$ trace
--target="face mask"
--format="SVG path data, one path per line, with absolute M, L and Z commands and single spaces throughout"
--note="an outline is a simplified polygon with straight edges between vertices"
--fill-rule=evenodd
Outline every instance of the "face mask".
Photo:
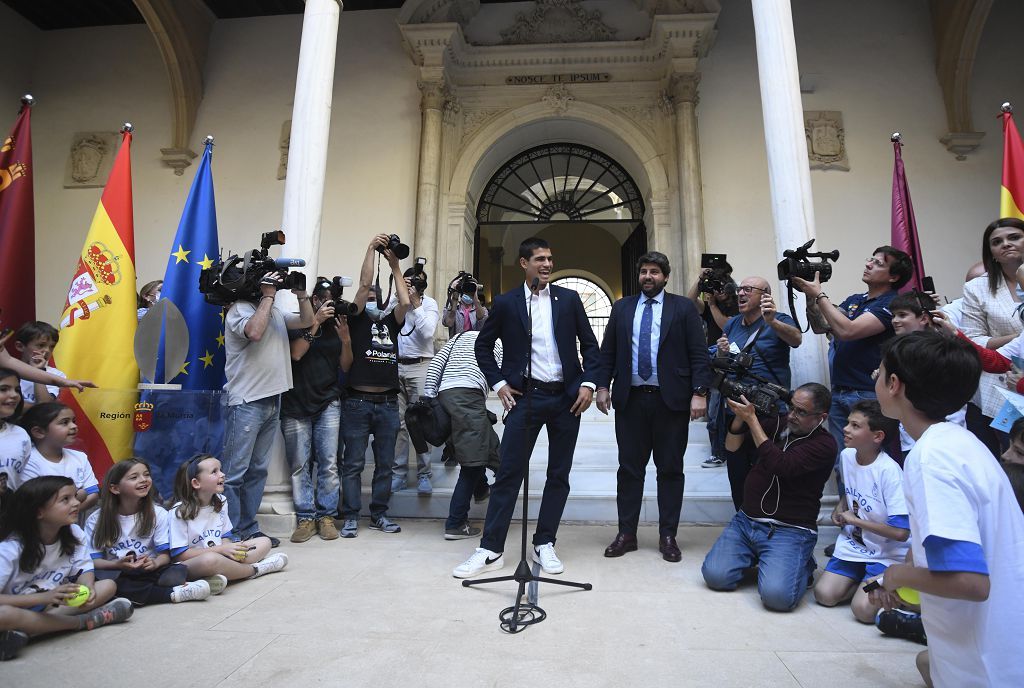
M 465 305 L 471 305 L 473 302 L 473 297 L 469 295 L 462 295 L 460 301 Z
M 381 312 L 377 306 L 376 302 L 367 302 L 365 306 L 365 311 L 367 315 L 371 320 L 376 321 L 380 320 L 382 315 Z

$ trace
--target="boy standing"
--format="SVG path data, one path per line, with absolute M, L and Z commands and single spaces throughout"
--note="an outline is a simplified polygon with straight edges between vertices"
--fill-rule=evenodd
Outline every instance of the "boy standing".
M 53 350 L 59 340 L 59 333 L 52 325 L 39 321 L 29 321 L 20 326 L 15 335 L 15 346 L 23 362 L 33 367 L 62 378 L 67 377 L 63 372 L 48 365 Z M 56 401 L 59 393 L 59 387 L 38 382 L 21 379 L 21 390 L 24 401 L 24 410 L 29 410 L 34 404 Z
M 896 588 L 908 587 L 919 591 L 929 650 L 918 656 L 918 667 L 928 685 L 958 687 L 1024 685 L 1024 664 L 1019 661 L 1019 631 L 1024 625 L 1024 599 L 1018 594 L 1024 583 L 1024 519 L 1005 474 L 982 443 L 968 431 L 944 420 L 945 416 L 963 405 L 976 390 L 981 370 L 980 360 L 969 343 L 930 332 L 918 332 L 894 339 L 885 350 L 874 387 L 884 415 L 899 419 L 916 443 L 905 461 L 904 485 L 913 543 L 907 563 L 889 566 L 880 582 L 884 589 L 871 592 L 872 601 L 888 608 L 897 605 Z

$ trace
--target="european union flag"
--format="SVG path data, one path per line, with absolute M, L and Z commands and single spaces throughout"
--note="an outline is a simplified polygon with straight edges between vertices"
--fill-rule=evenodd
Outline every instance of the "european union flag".
M 189 330 L 189 349 L 188 356 L 179 374 L 166 382 L 180 384 L 184 390 L 221 390 L 225 381 L 225 358 L 222 309 L 208 304 L 198 289 L 201 269 L 208 267 L 218 258 L 219 246 L 211 165 L 213 144 L 212 138 L 207 141 L 203 156 L 192 185 L 170 253 L 161 292 L 162 298 L 170 299 L 181 312 Z M 163 369 L 163 342 L 161 342 L 160 359 L 157 366 L 158 376 Z

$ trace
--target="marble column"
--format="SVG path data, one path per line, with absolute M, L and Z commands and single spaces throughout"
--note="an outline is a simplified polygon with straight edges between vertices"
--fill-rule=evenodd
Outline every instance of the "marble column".
M 683 281 L 677 280 L 677 286 L 692 283 L 699 269 L 701 256 L 706 246 L 704 228 L 701 167 L 697 115 L 699 74 L 682 74 L 673 76 L 670 83 L 671 89 L 669 94 L 674 111 L 676 139 L 676 155 L 678 170 L 682 225 L 682 243 L 679 266 Z
M 770 193 L 776 250 L 780 258 L 783 250 L 797 247 L 815 236 L 815 223 L 791 6 L 789 0 L 753 0 L 752 4 L 765 139 L 769 172 Z M 790 355 L 794 386 L 810 381 L 824 382 L 827 378 L 823 337 L 807 334 L 803 344 Z M 803 325 L 805 304 L 802 294 L 797 292 L 796 308 Z M 778 283 L 776 297 L 781 309 L 785 300 L 785 283 Z
M 341 0 L 306 0 L 300 47 L 292 118 L 282 224 L 288 242 L 280 255 L 304 259 L 307 267 L 301 268 L 310 283 L 317 275 L 322 212 L 339 22 L 342 5 Z M 294 525 L 291 477 L 280 435 L 275 442 L 259 518 L 261 529 L 274 535 L 287 535 Z M 280 292 L 277 306 L 287 311 L 297 310 L 297 303 L 291 292 Z
M 413 246 L 415 256 L 423 256 L 428 260 L 426 269 L 429 284 L 436 285 L 437 269 L 436 261 L 437 249 L 438 196 L 440 181 L 440 164 L 442 145 L 442 129 L 445 103 L 448 97 L 448 90 L 443 81 L 419 81 L 417 85 L 421 92 L 421 133 L 415 222 Z

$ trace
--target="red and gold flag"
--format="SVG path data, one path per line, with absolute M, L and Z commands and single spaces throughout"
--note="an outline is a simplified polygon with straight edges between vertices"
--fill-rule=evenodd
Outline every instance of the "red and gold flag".
M 89 379 L 100 388 L 81 392 L 62 391 L 61 399 L 75 410 L 80 439 L 97 475 L 102 475 L 114 462 L 131 456 L 133 434 L 132 413 L 124 411 L 125 404 L 131 409 L 131 399 L 137 396 L 139 372 L 134 353 L 134 337 L 137 325 L 137 308 L 130 150 L 132 135 L 126 127 L 111 173 L 94 217 L 70 285 L 60 324 L 60 340 L 53 354 L 54 365 L 72 379 Z
M 1024 154 L 1024 147 L 1018 131 L 1013 119 L 1012 108 L 1006 103 L 1000 116 L 1003 122 L 1004 140 L 1004 149 L 1000 203 L 1000 218 L 1011 217 L 1024 220 Z
M 17 328 L 26 321 L 35 320 L 35 283 L 33 177 L 30 125 L 31 97 L 26 95 L 18 117 L 10 134 L 0 144 L 0 317 L 5 327 Z M 13 346 L 12 340 L 7 346 Z

